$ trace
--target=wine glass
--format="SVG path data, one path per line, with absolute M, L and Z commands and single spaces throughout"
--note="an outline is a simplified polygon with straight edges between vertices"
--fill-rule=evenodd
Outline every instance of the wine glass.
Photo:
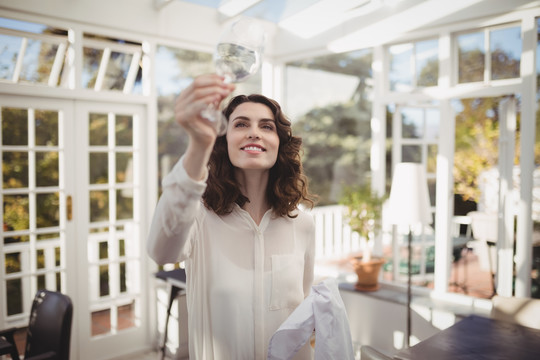
M 224 77 L 226 83 L 235 83 L 243 81 L 258 72 L 261 66 L 265 37 L 264 27 L 254 19 L 245 18 L 241 18 L 228 26 L 221 35 L 214 52 L 213 57 L 216 73 Z M 211 121 L 214 125 L 218 136 L 222 136 L 226 133 L 227 125 L 227 120 L 220 110 L 213 103 L 206 108 L 200 114 L 205 118 Z

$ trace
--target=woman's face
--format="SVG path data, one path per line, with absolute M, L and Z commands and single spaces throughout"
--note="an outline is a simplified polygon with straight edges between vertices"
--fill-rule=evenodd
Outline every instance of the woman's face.
M 252 102 L 246 102 L 237 106 L 231 114 L 229 118 L 227 133 L 228 152 L 231 162 L 235 167 L 246 170 L 268 170 L 274 165 L 277 159 L 279 144 L 279 139 L 276 128 L 275 120 L 272 111 L 264 104 Z

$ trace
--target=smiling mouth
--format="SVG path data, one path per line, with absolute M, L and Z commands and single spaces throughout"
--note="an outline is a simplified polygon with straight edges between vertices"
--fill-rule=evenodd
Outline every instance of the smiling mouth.
M 267 150 L 263 148 L 258 146 L 247 146 L 240 148 L 245 151 L 254 151 L 263 152 Z

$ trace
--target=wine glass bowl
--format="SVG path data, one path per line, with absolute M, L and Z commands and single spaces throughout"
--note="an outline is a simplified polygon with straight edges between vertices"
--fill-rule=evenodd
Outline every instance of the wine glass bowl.
M 265 39 L 265 34 L 263 26 L 253 19 L 245 18 L 240 18 L 229 25 L 222 33 L 214 51 L 213 57 L 216 73 L 224 77 L 226 83 L 237 83 L 245 80 L 258 72 L 261 66 Z M 227 120 L 220 110 L 212 104 L 201 112 L 201 115 L 213 123 L 218 136 L 224 135 L 227 127 Z
M 222 34 L 214 52 L 214 62 L 217 73 L 225 77 L 226 81 L 231 82 L 240 82 L 257 73 L 260 69 L 265 38 L 264 30 L 260 24 L 254 20 L 247 18 L 242 18 L 232 23 Z

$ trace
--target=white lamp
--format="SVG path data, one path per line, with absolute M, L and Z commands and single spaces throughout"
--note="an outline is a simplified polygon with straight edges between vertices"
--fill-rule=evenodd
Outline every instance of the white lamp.
M 432 218 L 429 194 L 424 166 L 418 163 L 400 163 L 395 166 L 389 202 L 388 216 L 391 224 L 408 226 L 408 274 L 407 309 L 407 336 L 406 340 L 407 348 L 410 344 L 411 326 L 411 274 L 412 252 L 412 236 L 411 227 L 419 224 L 424 225 L 432 223 Z

